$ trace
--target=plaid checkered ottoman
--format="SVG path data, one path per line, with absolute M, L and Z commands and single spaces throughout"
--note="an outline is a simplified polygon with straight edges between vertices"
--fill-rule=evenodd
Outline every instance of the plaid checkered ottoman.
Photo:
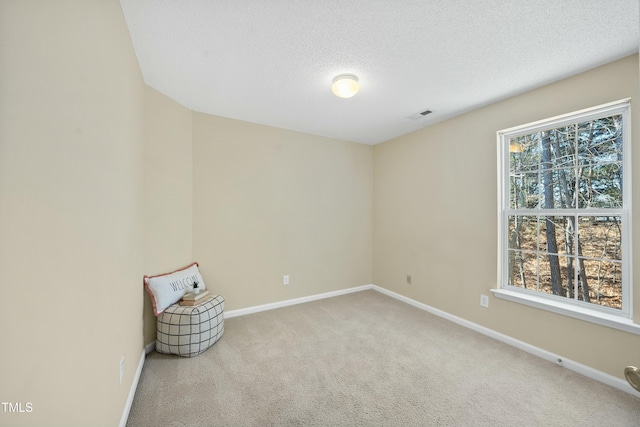
M 193 357 L 205 351 L 222 337 L 224 330 L 224 298 L 218 295 L 196 306 L 181 306 L 177 303 L 170 306 L 161 314 L 157 318 L 157 331 L 156 350 L 160 353 L 177 355 L 187 357 Z

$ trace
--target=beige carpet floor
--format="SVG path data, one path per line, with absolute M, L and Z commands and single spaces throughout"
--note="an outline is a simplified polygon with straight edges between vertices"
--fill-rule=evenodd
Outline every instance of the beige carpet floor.
M 226 320 L 223 338 L 203 354 L 191 359 L 152 353 L 147 356 L 128 421 L 127 427 L 150 426 L 462 426 L 640 426 L 640 399 L 585 377 L 374 291 L 366 291 Z

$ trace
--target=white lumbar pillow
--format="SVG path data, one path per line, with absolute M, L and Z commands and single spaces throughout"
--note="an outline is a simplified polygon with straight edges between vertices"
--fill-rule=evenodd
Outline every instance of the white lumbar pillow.
M 144 283 L 145 287 L 149 293 L 154 307 L 154 314 L 157 316 L 166 310 L 166 308 L 180 300 L 184 295 L 192 290 L 194 283 L 198 283 L 198 289 L 202 290 L 206 289 L 205 283 L 199 271 L 197 261 L 183 268 L 169 273 L 152 276 L 144 276 Z

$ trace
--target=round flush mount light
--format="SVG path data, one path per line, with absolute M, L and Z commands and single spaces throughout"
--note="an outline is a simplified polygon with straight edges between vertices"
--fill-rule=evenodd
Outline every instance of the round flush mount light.
M 348 98 L 352 97 L 358 93 L 359 89 L 359 84 L 357 76 L 350 74 L 342 74 L 334 78 L 332 86 L 332 90 L 335 95 L 341 98 Z

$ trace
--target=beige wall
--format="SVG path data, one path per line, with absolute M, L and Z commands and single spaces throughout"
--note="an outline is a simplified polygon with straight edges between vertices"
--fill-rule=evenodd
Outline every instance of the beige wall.
M 362 285 L 371 283 L 372 221 L 372 147 L 363 145 L 202 114 L 194 113 L 193 123 L 194 191 L 193 250 L 194 259 L 199 261 L 207 286 L 226 297 L 226 309 L 237 309 Z M 290 274 L 290 284 L 285 287 L 282 283 L 283 274 Z
M 141 279 L 143 272 L 143 84 L 119 1 L 4 1 L 0 2 L 0 203 L 0 326 L 3 334 L 0 355 L 0 402 L 32 402 L 32 413 L 5 413 L 0 409 L 0 426 L 116 426 L 119 422 L 143 348 Z M 125 356 L 125 374 L 123 383 L 118 382 L 120 357 Z
M 144 110 L 145 124 L 144 151 L 144 167 L 145 251 L 144 268 L 145 274 L 152 275 L 174 270 L 192 262 L 192 175 L 193 169 L 192 146 L 192 115 L 191 111 L 152 88 L 145 86 Z M 156 322 L 150 298 L 140 282 L 140 292 L 144 294 L 144 344 L 154 343 L 156 336 Z
M 489 309 L 480 308 L 480 294 L 492 295 L 488 289 L 497 287 L 497 176 L 496 131 L 521 124 L 632 96 L 634 126 L 639 123 L 638 55 L 635 55 L 576 76 L 477 110 L 374 147 L 374 283 L 442 310 L 618 377 L 623 377 L 623 367 L 640 363 L 640 337 L 491 297 Z M 633 162 L 635 171 L 640 170 L 640 131 L 633 130 Z M 637 275 L 640 270 L 640 227 L 636 226 L 634 234 L 634 265 Z M 634 212 L 640 212 L 640 172 L 634 175 Z M 640 307 L 640 282 L 635 281 L 635 308 Z M 405 284 L 406 274 L 413 275 L 413 285 Z M 640 310 L 636 309 L 636 322 L 640 321 Z

